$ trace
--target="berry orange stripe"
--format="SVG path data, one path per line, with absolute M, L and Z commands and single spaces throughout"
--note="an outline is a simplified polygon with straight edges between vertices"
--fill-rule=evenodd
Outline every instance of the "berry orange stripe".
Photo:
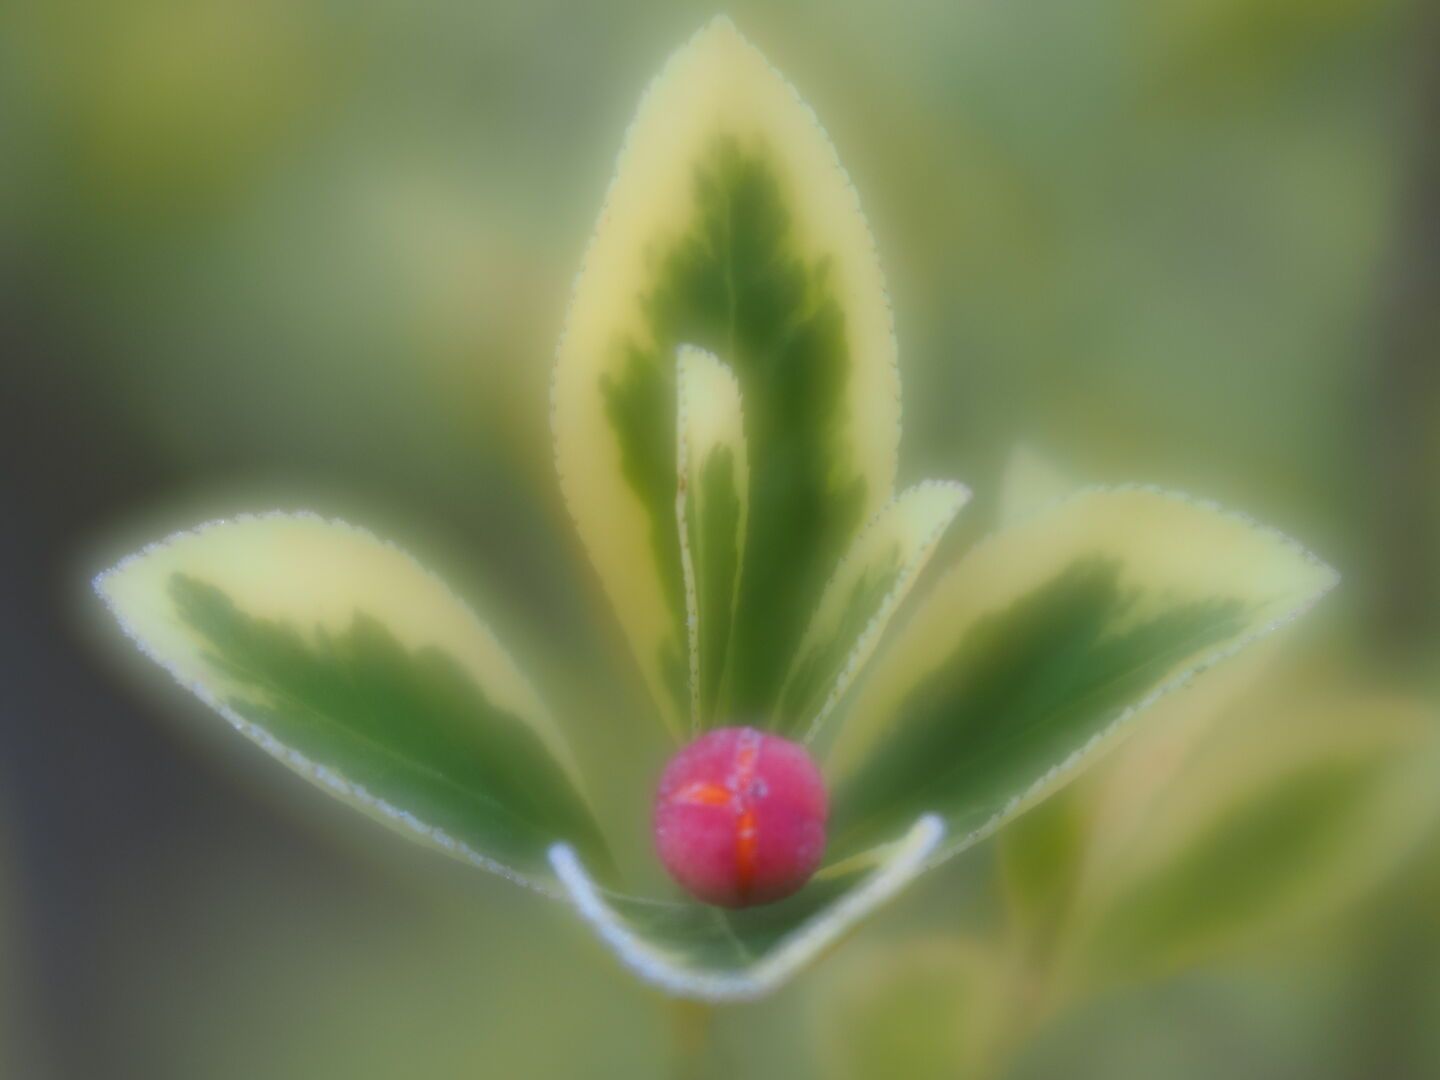
M 752 787 L 757 769 L 761 740 L 760 732 L 745 728 L 738 742 L 734 772 L 730 784 L 742 809 L 736 820 L 736 876 L 737 890 L 743 900 L 748 897 L 755 876 L 758 835 L 756 815 L 752 802 L 753 796 Z

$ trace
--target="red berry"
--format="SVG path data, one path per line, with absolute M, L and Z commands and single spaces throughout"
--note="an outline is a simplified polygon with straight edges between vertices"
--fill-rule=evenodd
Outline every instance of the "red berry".
M 798 890 L 812 876 L 823 854 L 828 803 L 821 774 L 802 745 L 744 726 L 714 730 L 689 743 L 672 758 L 662 774 L 654 810 L 654 832 L 659 857 L 673 878 L 697 899 L 721 906 L 735 908 L 778 901 Z

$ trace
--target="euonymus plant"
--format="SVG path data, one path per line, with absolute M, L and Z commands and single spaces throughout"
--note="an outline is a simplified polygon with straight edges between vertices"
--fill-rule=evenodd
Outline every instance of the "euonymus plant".
M 815 876 L 785 899 L 732 911 L 677 896 L 637 897 L 617 878 L 565 730 L 584 716 L 557 721 L 482 620 L 406 554 L 356 527 L 307 515 L 269 514 L 213 522 L 155 544 L 98 577 L 97 588 L 135 642 L 250 739 L 310 780 L 423 843 L 570 903 L 633 972 L 673 994 L 716 1001 L 764 995 L 927 869 L 966 849 L 1065 783 L 1126 731 L 1145 706 L 1298 615 L 1334 583 L 1335 574 L 1285 537 L 1199 501 L 1143 487 L 1083 490 L 1023 516 L 979 544 L 911 602 L 903 627 L 890 626 L 968 493 L 961 484 L 929 480 L 896 492 L 901 396 L 892 321 L 878 260 L 854 191 L 815 115 L 728 21 L 717 19 L 672 58 L 641 102 L 579 277 L 555 368 L 552 405 L 556 458 L 563 495 L 656 702 L 655 737 L 679 745 L 716 728 L 743 727 L 808 747 L 829 797 L 824 854 Z

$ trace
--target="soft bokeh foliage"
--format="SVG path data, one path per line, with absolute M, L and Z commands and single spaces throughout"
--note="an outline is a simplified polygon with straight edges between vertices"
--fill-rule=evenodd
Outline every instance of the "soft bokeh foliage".
M 3 766 L 17 931 L 0 933 L 8 981 L 20 987 L 19 1075 L 362 1077 L 486 1068 L 521 1075 L 664 1075 L 670 1063 L 663 1008 L 597 949 L 518 895 L 375 835 L 249 759 L 196 747 L 230 742 L 192 722 L 188 704 L 137 675 L 157 709 L 119 694 L 71 614 L 71 584 L 154 533 L 242 505 L 310 506 L 362 520 L 406 543 L 484 610 L 558 712 L 597 716 L 573 735 L 602 817 L 642 817 L 660 752 L 623 753 L 652 722 L 644 691 L 606 617 L 554 484 L 544 405 L 571 278 L 644 79 L 712 10 L 689 4 L 385 3 L 25 0 L 0 10 L 0 303 L 6 316 L 0 398 L 7 583 Z M 955 472 L 992 501 L 1014 441 L 1032 438 L 1075 475 L 1201 490 L 1307 538 L 1347 579 L 1311 631 L 1386 694 L 1431 701 L 1434 615 L 1387 620 L 1396 586 L 1423 599 L 1440 568 L 1440 548 L 1396 547 L 1396 508 L 1437 502 L 1436 422 L 1400 467 L 1379 452 L 1393 417 L 1370 406 L 1390 376 L 1388 324 L 1411 316 L 1388 301 L 1415 227 L 1411 173 L 1424 154 L 1415 73 L 1435 65 L 1414 4 L 1239 0 L 1164 5 L 1091 0 L 1071 5 L 929 4 L 900 17 L 883 3 L 734 5 L 730 12 L 818 108 L 864 200 L 888 273 L 905 374 L 901 485 Z M 1246 1076 L 1430 1076 L 1438 1066 L 1440 860 L 1426 844 L 1287 948 L 1269 932 L 1193 969 L 1093 1000 L 1028 1047 L 1016 1075 L 1214 1075 L 1219 1061 Z M 764 1005 L 738 1008 L 718 1021 L 720 1059 L 753 1076 L 824 1075 L 826 1056 L 805 1022 L 820 986 L 884 984 L 841 954 Z M 993 908 L 995 866 L 980 852 L 883 917 L 863 944 L 956 934 Z M 139 505 L 159 506 L 154 524 L 97 548 L 89 538 Z M 615 857 L 637 877 L 657 874 L 640 834 Z M 1408 395 L 1419 416 L 1439 416 L 1433 379 Z
M 883 1077 L 899 1031 L 908 1046 L 925 1047 L 925 1067 L 947 1076 L 1029 1075 L 1027 1059 L 1079 1043 L 1066 1021 L 1114 1010 L 1115 995 L 1172 981 L 1177 973 L 1200 969 L 1222 984 L 1242 985 L 1247 962 L 1281 985 L 1314 967 L 1317 935 L 1338 933 L 1337 920 L 1364 918 L 1351 906 L 1415 856 L 1416 842 L 1432 833 L 1440 800 L 1434 782 L 1440 757 L 1433 709 L 1345 686 L 1330 658 L 1268 670 L 1256 684 L 1253 662 L 1197 693 L 1163 704 L 1147 729 L 1067 790 L 1033 810 L 1000 836 L 999 926 L 980 918 L 953 933 L 836 961 L 847 975 L 819 992 L 813 1011 L 816 1034 L 847 1075 Z M 1157 1058 L 1102 1057 L 1107 1071 L 1080 1066 L 1078 1075 L 1136 1077 L 1183 1068 L 1187 1052 L 1156 1047 Z M 1321 1061 L 1333 1033 L 1315 1032 L 1302 1060 Z M 930 1003 L 922 1010 L 900 1004 L 912 998 Z

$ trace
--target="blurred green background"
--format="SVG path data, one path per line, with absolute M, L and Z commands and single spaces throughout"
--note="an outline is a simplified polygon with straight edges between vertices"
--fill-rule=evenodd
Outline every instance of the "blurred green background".
M 17 1078 L 666 1076 L 672 1065 L 672 1008 L 621 971 L 563 910 L 404 845 L 270 764 L 121 651 L 86 586 L 92 573 L 154 534 L 240 509 L 307 507 L 366 523 L 419 554 L 483 609 L 572 729 L 610 822 L 643 822 L 657 760 L 641 736 L 654 720 L 562 509 L 549 451 L 547 383 L 568 294 L 631 111 L 666 55 L 715 12 L 686 2 L 566 5 L 428 0 L 15 0 L 0 7 L 0 597 L 0 1070 Z M 902 480 L 957 475 L 977 489 L 970 534 L 988 523 L 1007 456 L 1023 441 L 1083 482 L 1145 480 L 1213 497 L 1303 538 L 1347 578 L 1292 647 L 1322 651 L 1356 683 L 1432 704 L 1440 612 L 1440 18 L 1418 0 L 1128 0 L 823 3 L 733 3 L 729 14 L 816 107 L 860 191 L 890 277 L 905 382 Z M 1440 1074 L 1440 851 L 1423 841 L 1378 884 L 1323 922 L 1129 988 L 1106 987 L 1023 1040 L 1008 1068 L 1015 1077 L 1425 1077 Z M 844 949 L 765 1003 L 725 1011 L 716 1027 L 718 1063 L 729 1076 L 825 1076 L 863 1059 L 835 1045 L 834 988 L 880 982 Z M 985 941 L 997 901 L 997 862 L 989 846 L 949 866 L 863 931 L 856 953 L 962 933 Z M 946 1028 L 949 1007 L 906 1021 Z

